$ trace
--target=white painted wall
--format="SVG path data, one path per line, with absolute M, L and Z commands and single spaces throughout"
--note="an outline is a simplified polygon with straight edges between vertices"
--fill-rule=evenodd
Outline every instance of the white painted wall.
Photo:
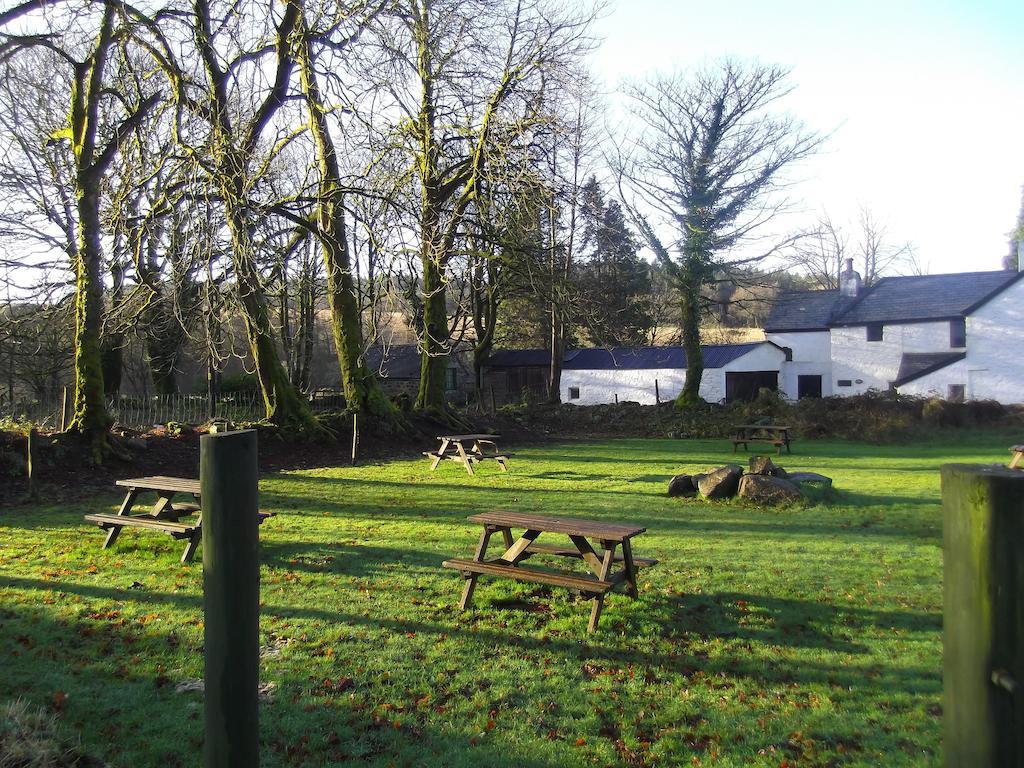
M 967 319 L 967 356 L 965 360 L 968 374 L 966 383 L 968 399 L 994 399 L 1004 403 L 1024 403 L 1024 279 L 1019 281 L 987 303 Z
M 792 350 L 792 361 L 783 363 L 780 373 L 779 387 L 783 395 L 789 399 L 796 400 L 798 393 L 798 375 L 820 375 L 822 379 L 822 396 L 831 396 L 833 380 L 831 372 L 831 337 L 829 331 L 807 331 L 805 332 L 770 333 L 765 335 L 769 341 Z
M 661 401 L 674 400 L 681 391 L 685 382 L 685 369 L 662 369 L 563 370 L 561 380 L 561 402 L 582 405 L 614 403 L 616 394 L 619 401 L 635 401 L 644 404 L 655 404 L 655 380 L 657 380 Z M 717 402 L 725 397 L 727 372 L 774 370 L 778 371 L 785 360 L 785 353 L 769 344 L 763 344 L 721 368 L 705 369 L 701 381 L 700 396 L 708 402 Z M 579 399 L 569 399 L 570 387 L 579 387 Z
M 655 404 L 655 380 L 657 380 L 661 401 L 674 400 L 681 391 L 685 380 L 685 369 L 662 369 L 563 370 L 561 378 L 561 398 L 563 403 L 586 405 L 614 403 L 617 394 L 619 401 L 635 401 L 644 404 Z M 579 399 L 570 399 L 569 392 L 570 387 L 579 387 Z
M 882 341 L 867 342 L 867 330 L 865 326 L 840 327 L 831 329 L 832 379 L 833 393 L 840 395 L 850 395 L 861 394 L 872 388 L 886 390 L 897 377 L 902 356 L 906 352 L 942 352 L 955 351 L 950 345 L 950 321 L 884 325 Z M 851 387 L 839 387 L 837 381 L 847 379 L 853 382 Z M 971 344 L 969 331 L 967 344 Z
M 1004 291 L 967 318 L 967 358 L 899 387 L 900 394 L 947 397 L 950 384 L 964 385 L 967 399 L 993 399 L 1005 404 L 1024 403 L 1024 280 Z

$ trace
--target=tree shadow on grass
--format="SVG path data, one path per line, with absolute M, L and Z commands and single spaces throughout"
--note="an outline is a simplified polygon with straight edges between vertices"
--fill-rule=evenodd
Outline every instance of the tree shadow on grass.
M 285 604 L 263 603 L 261 614 L 281 619 L 307 619 L 341 625 L 373 627 L 399 634 L 418 633 L 441 637 L 462 636 L 487 644 L 518 647 L 521 651 L 555 652 L 621 664 L 638 664 L 661 668 L 687 676 L 699 670 L 749 678 L 764 686 L 781 682 L 821 683 L 900 690 L 941 687 L 941 669 L 848 664 L 837 666 L 800 659 L 780 659 L 768 665 L 750 651 L 754 644 L 766 647 L 807 648 L 854 654 L 866 653 L 864 644 L 828 633 L 827 626 L 848 626 L 851 636 L 866 628 L 912 632 L 941 632 L 942 614 L 879 610 L 830 605 L 811 601 L 729 592 L 690 596 L 644 596 L 631 605 L 617 606 L 616 602 L 629 600 L 620 594 L 607 597 L 600 630 L 582 642 L 574 637 L 535 636 L 503 630 L 500 615 L 490 612 L 502 607 L 534 612 L 538 609 L 521 607 L 536 600 L 566 600 L 565 593 L 548 595 L 546 591 L 524 587 L 522 592 L 489 608 L 486 590 L 478 590 L 477 609 L 462 613 L 454 609 L 457 588 L 452 590 L 452 620 L 443 622 L 401 618 L 392 619 Z M 182 606 L 201 614 L 203 607 L 202 595 L 133 590 L 14 577 L 0 576 L 0 587 L 120 601 Z M 601 633 L 613 629 L 628 637 L 637 635 L 638 624 L 653 620 L 660 628 L 660 636 L 680 640 L 673 655 L 654 653 L 640 646 L 604 645 Z M 705 652 L 686 653 L 688 641 L 722 639 L 733 645 L 711 659 Z M 580 632 L 585 627 L 590 601 L 580 601 Z
M 164 673 L 158 665 L 141 662 L 137 632 L 128 624 L 100 619 L 80 622 L 55 620 L 37 605 L 0 610 L 0 644 L 9 639 L 19 658 L 17 670 L 0 680 L 0 703 L 22 698 L 34 706 L 53 707 L 63 716 L 65 731 L 79 730 L 88 751 L 120 764 L 155 765 L 173 768 L 198 765 L 203 751 L 203 692 L 194 690 L 180 694 L 174 688 L 182 669 Z M 279 765 L 398 764 L 425 768 L 439 765 L 556 768 L 565 761 L 544 758 L 502 738 L 497 732 L 478 740 L 482 723 L 471 717 L 441 729 L 416 717 L 417 712 L 380 716 L 375 709 L 352 703 L 350 696 L 313 683 L 305 674 L 278 673 L 273 679 L 280 690 L 260 702 L 261 763 Z M 179 642 L 172 630 L 147 632 L 147 647 L 162 660 L 165 647 Z M 95 598 L 122 597 L 101 589 L 64 591 Z M 160 606 L 167 593 L 138 593 L 138 600 Z M 201 597 L 171 600 L 202 610 Z M 62 663 L 52 661 L 59 652 Z M 113 617 L 117 612 L 96 613 Z M 54 706 L 55 691 L 61 702 Z

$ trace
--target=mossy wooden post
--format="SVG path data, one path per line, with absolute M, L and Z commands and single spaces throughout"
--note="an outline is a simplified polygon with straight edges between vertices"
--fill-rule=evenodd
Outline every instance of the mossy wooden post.
M 251 430 L 204 435 L 200 442 L 200 478 L 203 520 L 202 525 L 203 553 L 205 680 L 205 768 L 251 768 L 259 765 L 258 698 L 259 648 L 258 636 L 259 588 L 257 457 L 257 433 Z
M 659 383 L 657 378 L 654 382 L 655 384 L 655 390 L 656 404 L 660 404 L 660 396 Z
M 942 492 L 944 515 L 944 745 L 946 768 L 1024 768 L 1024 543 L 1024 472 L 993 466 L 949 464 L 942 467 Z

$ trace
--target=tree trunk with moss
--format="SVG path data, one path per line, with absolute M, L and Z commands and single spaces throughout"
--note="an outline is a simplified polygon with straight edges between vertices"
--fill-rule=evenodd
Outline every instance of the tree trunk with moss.
M 102 461 L 106 436 L 111 423 L 105 406 L 101 343 L 101 333 L 103 309 L 102 258 L 100 244 L 99 177 L 91 168 L 79 172 L 77 177 L 78 209 L 78 247 L 75 262 L 76 284 L 75 319 L 75 352 L 74 361 L 75 381 L 74 414 L 67 431 L 78 432 L 92 443 L 94 460 L 98 463 Z
M 686 356 L 686 373 L 684 385 L 675 402 L 679 408 L 704 402 L 700 395 L 700 389 L 704 368 L 700 339 L 700 283 L 685 282 L 678 285 L 680 300 L 681 326 L 682 341 Z
M 230 100 L 232 74 L 224 66 L 225 57 L 215 44 L 216 26 L 208 0 L 195 0 L 193 7 L 197 47 L 208 81 L 208 105 L 201 109 L 211 128 L 212 180 L 221 198 L 231 238 L 231 254 L 236 286 L 251 354 L 263 396 L 266 419 L 276 424 L 304 431 L 318 432 L 322 430 L 312 413 L 307 400 L 291 383 L 279 356 L 267 298 L 256 261 L 253 214 L 249 207 L 246 192 L 253 184 L 250 165 L 265 130 L 280 107 L 286 102 L 294 61 L 291 51 L 291 39 L 298 17 L 298 5 L 288 3 L 276 29 L 274 45 L 276 57 L 273 81 L 266 96 L 260 102 L 248 121 L 237 115 L 238 106 Z
M 344 191 L 342 187 L 336 148 L 327 124 L 326 109 L 314 69 L 312 48 L 299 0 L 288 1 L 299 6 L 299 26 L 301 37 L 298 47 L 298 57 L 304 97 L 310 117 L 310 123 L 316 147 L 320 175 L 316 221 L 316 232 L 324 260 L 332 331 L 346 402 L 349 409 L 391 422 L 398 417 L 398 411 L 385 394 L 374 374 L 369 371 L 362 357 L 363 349 L 359 304 L 348 245 L 344 214 Z

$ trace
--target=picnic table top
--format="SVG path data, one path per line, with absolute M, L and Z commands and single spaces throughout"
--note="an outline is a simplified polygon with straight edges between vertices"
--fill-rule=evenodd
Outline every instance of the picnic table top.
M 564 518 L 543 516 L 499 510 L 470 516 L 468 520 L 486 525 L 523 528 L 605 540 L 622 541 L 645 532 L 646 528 L 623 524 L 575 518 Z
M 116 485 L 132 489 L 166 491 L 195 494 L 200 494 L 200 483 L 199 479 L 162 476 L 149 476 L 146 477 L 126 479 L 116 481 Z
M 788 425 L 778 425 L 772 424 L 768 425 L 760 424 L 745 424 L 741 425 L 736 425 L 734 429 L 757 429 L 772 430 L 787 431 L 792 428 Z
M 458 441 L 479 440 L 490 440 L 492 441 L 500 438 L 500 435 L 488 434 L 465 434 L 463 435 L 448 435 L 436 436 L 438 440 Z

